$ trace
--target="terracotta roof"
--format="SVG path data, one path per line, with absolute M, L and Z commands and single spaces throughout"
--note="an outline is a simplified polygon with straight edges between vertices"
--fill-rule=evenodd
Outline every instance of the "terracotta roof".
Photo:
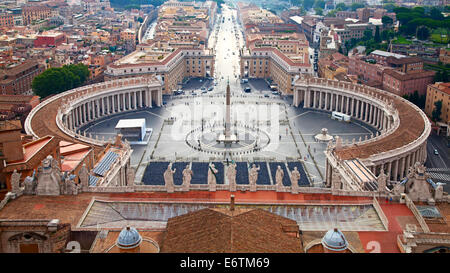
M 377 141 L 355 146 L 351 146 L 335 152 L 343 160 L 358 158 L 362 159 L 379 153 L 396 149 L 414 141 L 421 135 L 425 128 L 425 124 L 423 119 L 419 112 L 408 104 L 401 98 L 397 96 L 391 97 L 398 112 L 400 121 L 399 127 L 392 134 Z
M 448 83 L 436 83 L 432 85 L 429 85 L 432 87 L 437 89 L 442 92 L 447 93 L 445 94 L 450 95 L 450 82 Z
M 435 75 L 435 71 L 422 71 L 415 73 L 409 73 L 407 74 L 400 72 L 396 70 L 389 69 L 385 69 L 384 72 L 384 73 L 393 77 L 394 78 L 402 81 L 409 80 L 424 78 L 428 77 L 432 77 Z
M 289 252 L 298 253 L 303 251 L 301 245 L 300 239 L 283 231 L 283 226 L 289 226 L 298 225 L 295 221 L 258 209 L 243 212 L 235 211 L 236 214 L 225 213 L 219 210 L 209 209 L 205 209 L 169 219 L 167 226 L 167 233 L 162 246 L 161 252 L 179 252 L 236 253 L 246 252 L 259 253 L 271 253 Z

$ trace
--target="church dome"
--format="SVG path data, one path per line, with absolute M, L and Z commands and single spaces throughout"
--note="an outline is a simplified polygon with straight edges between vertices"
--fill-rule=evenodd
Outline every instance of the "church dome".
M 322 245 L 329 250 L 334 251 L 343 251 L 347 249 L 348 245 L 348 243 L 345 237 L 342 232 L 335 228 L 336 229 L 329 230 L 322 239 Z
M 142 241 L 142 238 L 138 231 L 134 228 L 128 226 L 122 230 L 119 235 L 116 244 L 119 248 L 124 249 L 131 249 L 136 247 L 140 245 Z

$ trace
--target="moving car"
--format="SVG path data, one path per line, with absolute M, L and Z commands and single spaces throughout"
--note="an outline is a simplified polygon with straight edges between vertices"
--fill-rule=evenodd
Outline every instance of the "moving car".
M 214 89 L 213 86 L 210 86 L 208 89 L 208 91 L 212 91 Z
M 246 87 L 245 89 L 244 87 L 244 92 L 249 93 L 251 92 L 251 88 L 250 87 Z
M 436 149 L 434 149 L 434 153 L 435 155 L 439 155 L 438 150 Z

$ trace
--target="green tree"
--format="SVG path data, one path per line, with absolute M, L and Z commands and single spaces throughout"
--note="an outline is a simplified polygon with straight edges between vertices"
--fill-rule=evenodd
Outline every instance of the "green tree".
M 351 6 L 351 10 L 354 11 L 355 11 L 359 8 L 363 8 L 366 6 L 363 4 L 357 3 L 353 3 Z
M 380 43 L 381 41 L 379 26 L 376 26 L 376 32 L 375 30 L 374 40 L 376 43 Z
M 430 35 L 430 33 L 429 29 L 425 26 L 422 26 L 417 28 L 417 38 L 420 40 L 427 40 Z
M 308 10 L 312 8 L 315 2 L 315 0 L 304 0 L 303 5 L 306 10 Z
M 439 121 L 441 120 L 442 106 L 442 100 L 441 100 L 434 102 L 434 106 L 435 106 L 432 112 L 432 119 L 434 122 Z
M 316 13 L 316 15 L 323 15 L 323 9 L 319 7 L 317 7 L 314 9 Z
M 349 8 L 344 4 L 346 3 L 340 3 L 336 5 L 336 9 L 339 9 L 343 11 L 347 10 Z
M 442 13 L 438 8 L 434 7 L 432 8 L 431 8 L 429 13 L 431 18 L 435 20 L 443 20 L 444 18 L 444 17 Z
M 337 10 L 335 9 L 336 10 L 332 10 L 325 15 L 328 17 L 336 17 L 336 14 Z
M 138 22 L 143 23 L 144 19 L 142 17 L 138 17 L 137 20 Z
M 325 7 L 325 3 L 326 5 L 325 1 L 321 0 L 316 0 L 314 4 L 315 9 L 316 8 L 319 8 L 324 9 Z
M 373 36 L 372 30 L 368 28 L 364 31 L 363 36 L 363 38 L 361 38 L 365 41 L 366 41 L 370 40 Z
M 46 70 L 42 73 L 34 78 L 32 82 L 32 88 L 35 94 L 43 98 L 47 97 L 47 96 L 60 93 L 70 89 L 78 87 L 84 83 L 88 80 L 89 72 L 88 67 L 82 64 L 78 64 L 76 65 L 67 65 L 60 68 L 51 68 Z
M 391 26 L 393 23 L 393 19 L 391 17 L 387 16 L 383 16 L 382 19 L 382 23 L 385 28 Z

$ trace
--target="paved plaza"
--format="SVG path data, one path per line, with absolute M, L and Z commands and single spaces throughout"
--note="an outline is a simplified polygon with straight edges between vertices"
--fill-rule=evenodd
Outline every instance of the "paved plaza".
M 184 162 L 201 161 L 219 161 L 234 160 L 240 162 L 271 161 L 294 161 L 300 159 L 304 164 L 313 186 L 323 186 L 322 182 L 325 174 L 325 159 L 324 150 L 327 144 L 314 141 L 314 136 L 320 133 L 322 128 L 327 128 L 329 133 L 334 136 L 338 135 L 345 140 L 359 139 L 376 133 L 375 129 L 354 121 L 348 123 L 332 120 L 329 113 L 307 109 L 292 107 L 292 98 L 273 94 L 266 79 L 249 79 L 248 83 L 241 83 L 239 76 L 239 56 L 238 51 L 244 41 L 238 24 L 230 20 L 216 22 L 215 31 L 210 38 L 210 46 L 214 46 L 216 57 L 214 78 L 186 78 L 180 87 L 185 93 L 178 95 L 165 95 L 162 108 L 153 108 L 111 116 L 82 128 L 86 134 L 112 140 L 117 133 L 114 128 L 120 119 L 146 118 L 146 127 L 153 129 L 153 133 L 147 145 L 132 145 L 131 166 L 137 169 L 136 180 L 141 182 L 146 166 L 153 161 L 180 161 Z M 216 141 L 223 128 L 225 119 L 225 90 L 229 83 L 231 92 L 231 132 L 237 135 L 239 141 L 226 148 Z M 237 12 L 226 9 L 223 14 L 226 19 Z M 251 92 L 245 93 L 245 87 L 250 87 Z

